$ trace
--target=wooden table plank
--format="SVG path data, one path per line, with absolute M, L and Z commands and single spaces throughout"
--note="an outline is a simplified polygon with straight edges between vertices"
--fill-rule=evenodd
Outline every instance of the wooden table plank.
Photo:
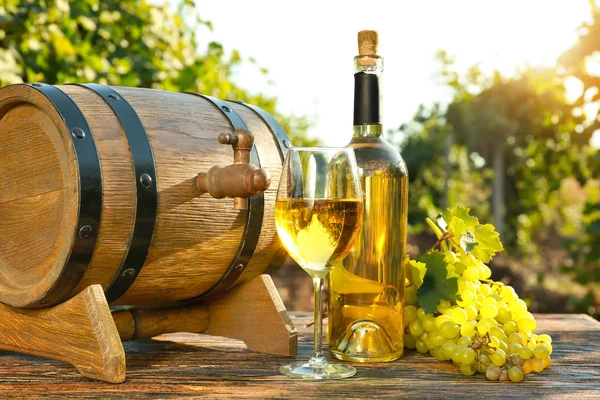
M 127 366 L 127 381 L 118 385 L 89 380 L 82 377 L 69 364 L 8 352 L 0 352 L 0 398 L 21 398 L 34 399 L 49 396 L 59 398 L 112 398 L 135 399 L 207 396 L 233 398 L 418 398 L 422 399 L 475 398 L 515 398 L 600 399 L 600 323 L 585 315 L 536 315 L 539 331 L 550 334 L 554 341 L 553 366 L 542 374 L 528 375 L 523 383 L 489 382 L 481 373 L 471 377 L 462 376 L 451 363 L 439 363 L 433 357 L 410 351 L 399 361 L 381 364 L 354 364 L 359 371 L 356 377 L 344 380 L 319 382 L 293 380 L 278 374 L 278 367 L 293 359 L 249 352 L 241 342 L 230 339 L 191 334 L 166 334 L 156 339 L 125 343 Z M 303 326 L 312 317 L 307 313 L 291 314 L 300 333 L 299 354 L 294 360 L 308 359 L 312 350 L 311 329 Z

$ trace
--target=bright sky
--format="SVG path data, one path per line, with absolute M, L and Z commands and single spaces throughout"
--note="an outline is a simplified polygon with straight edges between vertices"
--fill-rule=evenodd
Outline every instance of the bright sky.
M 268 80 L 258 74 L 258 67 L 251 64 L 241 68 L 235 80 L 245 89 L 277 96 L 282 113 L 308 116 L 315 123 L 309 134 L 321 137 L 328 145 L 346 145 L 352 133 L 353 93 L 353 58 L 357 53 L 356 32 L 365 29 L 379 30 L 381 54 L 385 60 L 383 91 L 383 116 L 386 129 L 396 128 L 410 120 L 420 103 L 429 105 L 436 101 L 447 101 L 449 94 L 436 79 L 437 65 L 434 58 L 437 51 L 443 49 L 456 56 L 459 67 L 464 68 L 481 61 L 485 69 L 497 68 L 509 74 L 519 65 L 551 65 L 562 52 L 577 41 L 576 29 L 590 14 L 588 0 L 459 0 L 385 1 L 381 0 L 359 1 L 309 0 L 299 1 L 255 0 L 251 1 L 237 0 L 217 1 L 195 0 L 201 17 L 212 22 L 214 27 L 212 32 L 203 29 L 200 33 L 202 46 L 212 40 L 221 43 L 227 51 L 238 49 L 244 57 L 255 57 L 258 66 L 269 69 Z

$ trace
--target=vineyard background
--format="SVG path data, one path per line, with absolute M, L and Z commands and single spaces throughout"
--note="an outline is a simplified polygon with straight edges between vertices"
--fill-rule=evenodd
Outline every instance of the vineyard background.
M 496 225 L 507 251 L 492 261 L 493 279 L 511 284 L 535 312 L 584 312 L 598 318 L 600 311 L 600 154 L 591 141 L 600 127 L 600 10 L 590 1 L 590 17 L 578 30 L 579 40 L 572 48 L 567 48 L 553 66 L 541 68 L 523 67 L 511 75 L 482 70 L 477 64 L 467 69 L 457 66 L 454 55 L 440 50 L 436 59 L 440 79 L 451 94 L 451 101 L 415 105 L 415 117 L 389 131 L 386 137 L 400 149 L 410 169 L 410 226 L 409 253 L 414 256 L 430 248 L 435 239 L 424 223 L 425 216 L 434 217 L 444 206 L 465 205 L 481 220 Z M 306 135 L 311 123 L 310 117 L 280 113 L 277 97 L 247 90 L 235 81 L 238 66 L 253 62 L 267 78 L 270 72 L 242 51 L 227 52 L 220 43 L 212 42 L 203 48 L 199 26 L 211 30 L 212 24 L 202 18 L 202 5 L 189 0 L 161 4 L 147 0 L 22 1 L 0 0 L 0 85 L 41 81 L 48 83 L 85 82 L 199 92 L 227 99 L 243 100 L 268 110 L 283 124 L 297 146 L 323 143 L 320 138 Z M 286 304 L 292 310 L 311 310 L 311 278 L 290 262 L 274 277 Z M 568 90 L 577 96 L 566 96 Z

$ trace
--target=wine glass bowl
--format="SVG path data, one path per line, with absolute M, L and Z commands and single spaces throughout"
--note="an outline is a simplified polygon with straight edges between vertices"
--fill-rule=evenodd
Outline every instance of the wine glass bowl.
M 329 364 L 323 356 L 322 349 L 322 291 L 323 281 L 333 267 L 349 254 L 356 241 L 362 225 L 362 196 L 356 160 L 352 149 L 344 148 L 290 148 L 287 154 L 277 195 L 275 210 L 275 219 L 278 234 L 288 253 L 313 279 L 315 290 L 315 355 L 308 361 L 284 366 L 279 369 L 283 374 L 293 377 L 316 379 L 330 379 L 349 377 L 357 372 L 352 366 L 343 364 Z

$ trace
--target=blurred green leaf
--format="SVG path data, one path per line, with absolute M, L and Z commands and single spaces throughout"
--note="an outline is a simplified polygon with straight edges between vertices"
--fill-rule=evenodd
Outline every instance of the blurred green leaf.
M 233 81 L 234 70 L 245 58 L 236 50 L 226 53 L 220 43 L 213 42 L 201 50 L 196 38 L 198 25 L 205 26 L 212 31 L 212 23 L 201 19 L 192 0 L 179 0 L 173 9 L 172 4 L 148 0 L 91 0 L 79 1 L 55 0 L 51 1 L 7 0 L 0 2 L 0 85 L 43 80 L 51 84 L 92 81 L 110 85 L 136 86 L 170 90 L 200 92 L 225 99 L 242 100 L 257 105 L 275 116 L 290 134 L 295 142 L 318 143 L 317 139 L 304 138 L 310 124 L 305 118 L 278 113 L 276 99 L 244 90 Z M 192 15 L 196 25 L 187 23 L 186 17 Z

